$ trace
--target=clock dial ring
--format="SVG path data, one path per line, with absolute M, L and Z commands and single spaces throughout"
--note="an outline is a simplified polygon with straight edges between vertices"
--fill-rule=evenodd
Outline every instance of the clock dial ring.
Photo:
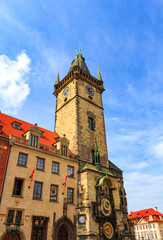
M 103 198 L 101 202 L 101 213 L 102 211 L 103 215 L 108 216 L 110 215 L 112 211 L 111 207 L 111 203 L 110 203 L 109 199 L 105 198 Z
M 81 215 L 79 218 L 79 223 L 83 224 L 84 222 L 85 224 L 85 216 Z
M 94 90 L 91 86 L 87 85 L 86 88 L 87 93 L 91 96 L 94 96 Z
M 113 237 L 114 233 L 114 229 L 111 223 L 109 222 L 107 222 L 103 224 L 103 230 L 104 234 L 107 239 L 111 239 Z
M 63 92 L 63 98 L 67 97 L 68 94 L 70 89 L 68 88 L 70 87 L 66 87 Z

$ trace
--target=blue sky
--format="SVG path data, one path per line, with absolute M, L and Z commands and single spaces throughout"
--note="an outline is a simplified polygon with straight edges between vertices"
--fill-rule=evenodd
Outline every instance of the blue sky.
M 30 0 L 26 1 L 18 0 L 0 1 L 0 108 L 2 112 L 32 123 L 38 123 L 38 125 L 53 131 L 54 127 L 55 105 L 55 98 L 52 93 L 57 72 L 59 67 L 60 76 L 61 80 L 67 73 L 74 56 L 75 50 L 80 48 L 92 75 L 96 77 L 98 63 L 104 83 L 105 91 L 103 97 L 105 119 L 109 159 L 123 170 L 125 184 L 128 200 L 128 210 L 131 211 L 158 206 L 159 211 L 163 212 L 163 0 L 156 0 L 75 0 L 61 1 L 51 0 Z

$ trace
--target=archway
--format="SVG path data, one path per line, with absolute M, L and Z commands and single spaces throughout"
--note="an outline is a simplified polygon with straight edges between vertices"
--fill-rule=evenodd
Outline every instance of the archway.
M 21 238 L 18 232 L 17 232 L 13 230 L 9 231 L 11 232 L 6 233 L 4 237 L 3 236 L 3 240 L 21 240 Z
M 58 240 L 75 240 L 75 225 L 71 222 L 70 218 L 69 220 L 66 216 L 61 217 L 63 218 L 58 219 L 58 220 L 55 225 L 54 230 L 53 239 Z
M 61 240 L 68 240 L 68 233 L 64 225 L 63 225 L 59 228 L 58 233 L 58 238 L 56 239 Z

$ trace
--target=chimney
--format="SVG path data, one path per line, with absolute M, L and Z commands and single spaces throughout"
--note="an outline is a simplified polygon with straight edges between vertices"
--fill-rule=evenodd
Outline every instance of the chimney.
M 158 208 L 156 207 L 153 208 L 155 209 L 153 210 L 158 211 Z

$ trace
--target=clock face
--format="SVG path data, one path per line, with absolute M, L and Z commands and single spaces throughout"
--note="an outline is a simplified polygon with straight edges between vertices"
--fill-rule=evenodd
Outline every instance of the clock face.
M 109 200 L 110 199 L 104 198 L 103 197 L 101 204 L 101 209 L 102 213 L 106 216 L 109 216 L 111 213 L 111 204 Z
M 79 223 L 83 224 L 84 222 L 85 224 L 85 216 L 80 216 L 79 219 Z
M 87 93 L 91 96 L 95 95 L 94 94 L 94 91 L 92 87 L 88 85 L 87 84 L 86 89 Z
M 109 222 L 105 222 L 107 223 L 103 224 L 103 229 L 104 235 L 105 235 L 107 239 L 111 239 L 112 238 L 114 234 L 114 230 L 112 224 Z
M 63 98 L 64 98 L 68 95 L 69 91 L 69 87 L 67 87 L 63 92 Z

